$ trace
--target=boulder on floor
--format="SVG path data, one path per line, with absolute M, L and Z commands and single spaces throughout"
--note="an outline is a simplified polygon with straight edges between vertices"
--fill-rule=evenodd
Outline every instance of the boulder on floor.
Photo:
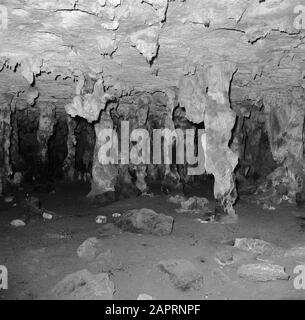
M 198 290 L 202 288 L 203 284 L 203 276 L 199 269 L 191 262 L 187 260 L 181 259 L 177 260 L 171 259 L 173 260 L 160 261 L 158 264 L 159 269 L 169 275 L 169 279 L 176 288 L 180 290 L 185 291 L 193 289 L 194 290 Z
M 82 259 L 88 261 L 94 260 L 96 257 L 98 253 L 98 248 L 99 240 L 96 238 L 93 237 L 86 240 L 78 247 L 77 251 L 77 255 Z
M 265 263 L 259 263 L 255 264 L 249 264 L 241 266 L 238 270 L 237 273 L 239 277 L 249 279 L 247 280 L 263 282 L 279 280 L 287 280 L 289 279 L 289 275 L 285 272 L 285 270 L 282 266 Z
M 180 199 L 182 200 L 180 202 L 181 208 L 177 210 L 178 212 L 185 213 L 206 213 L 210 212 L 210 210 L 208 206 L 209 202 L 209 200 L 208 199 L 194 196 L 187 199 L 183 198 L 178 198 L 172 199 L 172 203 L 175 199 L 177 204 Z
M 182 195 L 177 195 L 173 196 L 172 195 L 169 199 L 168 197 L 168 202 L 175 204 L 182 205 L 180 204 L 184 201 L 186 201 L 186 197 Z
M 260 239 L 244 238 L 236 238 L 235 241 L 234 247 L 242 250 L 251 252 L 260 255 L 271 255 L 279 253 L 280 249 L 276 247 L 270 243 Z
M 51 296 L 56 299 L 61 300 L 112 300 L 115 291 L 113 282 L 109 278 L 108 273 L 102 273 L 94 275 L 85 269 L 76 272 L 67 276 L 54 287 L 51 292 Z
M 144 209 L 138 209 L 130 210 L 123 214 L 120 219 L 116 222 L 117 226 L 121 228 L 122 230 L 137 233 L 149 234 L 163 236 L 171 234 L 173 228 L 174 218 L 170 216 L 165 216 L 167 215 L 157 213 L 150 209 L 142 208 Z
M 258 254 L 254 253 L 250 251 L 244 251 L 237 248 L 231 247 L 227 247 L 220 249 L 218 249 L 215 255 L 215 260 L 218 264 L 222 266 L 226 266 L 234 264 L 239 263 L 242 261 L 246 262 L 254 260 L 257 258 Z
M 86 240 L 78 247 L 77 251 L 77 255 L 82 259 L 86 261 L 91 261 L 95 260 L 99 261 L 104 260 L 111 260 L 112 256 L 112 251 L 113 250 L 109 249 L 105 251 L 105 249 L 102 242 L 98 239 L 94 237 L 93 237 Z

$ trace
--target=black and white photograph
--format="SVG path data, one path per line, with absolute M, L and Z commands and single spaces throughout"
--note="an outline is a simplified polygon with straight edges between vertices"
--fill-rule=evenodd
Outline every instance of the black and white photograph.
M 100 301 L 100 319 L 147 319 L 167 315 L 180 320 L 182 315 L 202 319 L 206 305 L 216 301 L 305 300 L 305 0 L 0 0 L 0 301 L 59 300 Z

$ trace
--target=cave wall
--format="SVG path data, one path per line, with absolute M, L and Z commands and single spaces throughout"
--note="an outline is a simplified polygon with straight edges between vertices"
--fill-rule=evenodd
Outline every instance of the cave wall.
M 303 173 L 303 143 L 304 131 L 303 96 L 305 63 L 303 15 L 294 9 L 299 5 L 299 0 L 233 1 L 190 0 L 182 1 L 159 0 L 91 1 L 79 0 L 40 1 L 2 0 L 8 12 L 8 24 L 0 33 L 0 93 L 1 97 L 0 136 L 2 143 L 0 159 L 1 169 L 1 181 L 9 179 L 15 171 L 20 170 L 35 158 L 44 166 L 48 163 L 58 163 L 64 177 L 71 180 L 79 179 L 88 180 L 90 171 L 95 172 L 94 146 L 98 140 L 96 129 L 107 112 L 115 126 L 114 112 L 123 105 L 134 115 L 134 124 L 149 128 L 155 126 L 148 121 L 141 123 L 140 117 L 151 117 L 152 109 L 161 116 L 159 122 L 173 128 L 178 125 L 172 115 L 179 104 L 188 120 L 204 127 L 207 132 L 198 143 L 205 151 L 204 169 L 215 176 L 214 194 L 223 210 L 234 216 L 233 206 L 236 200 L 235 174 L 240 167 L 246 170 L 249 165 L 254 176 L 263 161 L 267 163 L 263 168 L 266 173 L 274 167 L 284 168 L 285 183 L 295 190 L 290 192 L 293 199 Z M 121 167 L 119 171 L 130 172 L 131 177 L 144 193 L 147 187 L 145 181 L 161 175 L 162 181 L 166 177 L 180 182 L 185 179 L 184 169 L 167 166 L 161 167 L 149 165 L 137 169 Z M 260 110 L 263 105 L 264 121 L 256 120 L 254 109 Z M 250 119 L 242 111 L 244 103 L 252 107 Z M 137 99 L 144 99 L 140 104 L 141 115 L 129 105 L 140 106 Z M 85 122 L 78 127 L 77 117 L 83 118 Z M 107 110 L 108 104 L 118 104 L 115 108 Z M 149 105 L 148 115 L 142 105 Z M 268 151 L 262 155 L 261 149 Z

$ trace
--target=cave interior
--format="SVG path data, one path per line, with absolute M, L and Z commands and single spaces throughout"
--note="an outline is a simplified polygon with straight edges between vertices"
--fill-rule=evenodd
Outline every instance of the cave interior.
M 5 264 L 10 274 L 9 290 L 0 291 L 0 299 L 74 298 L 79 299 L 134 299 L 138 297 L 160 299 L 236 299 L 305 298 L 304 292 L 293 289 L 294 266 L 305 263 L 305 38 L 302 8 L 298 0 L 179 0 L 61 0 L 53 1 L 31 0 L 2 0 L 0 10 L 0 187 L 0 265 Z M 61 288 L 63 277 L 76 273 L 90 289 L 67 292 Z M 244 266 L 254 266 L 260 263 L 271 268 L 270 274 L 262 276 L 257 269 L 248 273 Z M 94 293 L 91 281 L 102 287 L 100 275 L 106 276 L 107 293 Z M 283 267 L 290 280 L 275 274 L 274 266 Z M 175 264 L 181 264 L 182 281 L 176 273 Z M 239 246 L 239 238 L 249 242 L 247 248 Z M 155 132 L 161 132 L 160 140 L 156 139 Z

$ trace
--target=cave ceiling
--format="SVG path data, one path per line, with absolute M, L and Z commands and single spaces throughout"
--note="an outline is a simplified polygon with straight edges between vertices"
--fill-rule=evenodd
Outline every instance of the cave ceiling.
M 251 101 L 256 102 L 264 95 L 275 90 L 285 91 L 289 88 L 305 86 L 305 32 L 294 27 L 297 16 L 294 10 L 301 0 L 217 0 L 82 0 L 1 0 L 1 5 L 8 9 L 8 26 L 0 31 L 0 93 L 8 93 L 22 97 L 29 90 L 38 89 L 40 100 L 53 102 L 62 107 L 74 97 L 79 78 L 83 73 L 90 77 L 103 80 L 106 87 L 119 88 L 121 93 L 136 91 L 156 92 L 179 86 L 179 79 L 184 75 L 194 72 L 198 65 L 207 65 L 222 62 L 234 63 L 238 67 L 232 81 L 231 102 Z

